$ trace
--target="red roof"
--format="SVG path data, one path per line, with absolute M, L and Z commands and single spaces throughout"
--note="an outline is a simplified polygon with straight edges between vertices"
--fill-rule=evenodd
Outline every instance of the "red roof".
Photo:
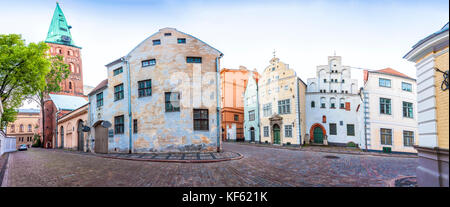
M 376 72 L 388 74 L 399 76 L 409 78 L 413 79 L 412 78 L 406 75 L 391 68 L 386 68 L 384 69 L 373 71 Z
M 108 82 L 108 79 L 106 79 L 104 80 L 97 85 L 89 94 L 90 95 L 96 92 L 100 89 L 106 86 L 107 86 Z

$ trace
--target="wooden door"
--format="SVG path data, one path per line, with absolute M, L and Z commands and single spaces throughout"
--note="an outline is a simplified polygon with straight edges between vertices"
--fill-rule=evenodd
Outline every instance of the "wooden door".
M 319 127 L 315 127 L 314 130 L 314 143 L 323 143 L 323 132 L 321 128 Z
M 273 130 L 274 140 L 274 144 L 280 144 L 280 129 L 278 125 L 274 125 Z
M 108 153 L 108 129 L 100 125 L 97 125 L 95 128 L 95 145 L 94 149 L 96 153 Z

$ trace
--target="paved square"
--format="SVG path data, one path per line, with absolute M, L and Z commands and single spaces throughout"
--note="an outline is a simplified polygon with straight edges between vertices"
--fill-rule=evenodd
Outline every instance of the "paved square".
M 418 164 L 416 158 L 388 157 L 365 155 L 336 154 L 310 151 L 301 151 L 244 145 L 232 143 L 223 143 L 223 147 L 227 151 L 237 152 L 243 155 L 243 159 L 211 163 L 182 163 L 148 162 L 113 159 L 39 148 L 16 152 L 10 154 L 7 186 L 233 186 L 237 187 L 242 186 L 386 186 L 389 181 L 397 177 L 406 176 L 415 176 L 415 171 Z M 185 159 L 191 158 L 186 154 Z M 330 158 L 325 156 L 337 156 Z

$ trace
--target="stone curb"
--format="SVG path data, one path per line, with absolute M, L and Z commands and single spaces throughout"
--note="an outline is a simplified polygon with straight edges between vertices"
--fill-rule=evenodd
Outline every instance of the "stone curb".
M 279 149 L 284 149 L 300 151 L 320 152 L 325 153 L 347 154 L 356 155 L 368 155 L 372 156 L 389 157 L 409 158 L 416 158 L 419 156 L 415 155 L 402 155 L 390 154 L 372 153 L 360 152 L 340 151 L 315 150 L 307 149 L 306 149 L 302 147 L 297 148 L 291 147 L 286 147 L 270 145 L 253 144 L 234 142 L 227 142 L 230 143 L 234 143 L 242 145 L 252 146 L 261 147 L 265 147 Z

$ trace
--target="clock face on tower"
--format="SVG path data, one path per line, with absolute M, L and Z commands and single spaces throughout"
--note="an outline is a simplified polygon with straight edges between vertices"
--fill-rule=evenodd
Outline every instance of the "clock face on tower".
M 71 38 L 69 36 L 63 35 L 62 34 L 61 39 L 62 41 L 66 42 L 70 42 L 71 40 Z

